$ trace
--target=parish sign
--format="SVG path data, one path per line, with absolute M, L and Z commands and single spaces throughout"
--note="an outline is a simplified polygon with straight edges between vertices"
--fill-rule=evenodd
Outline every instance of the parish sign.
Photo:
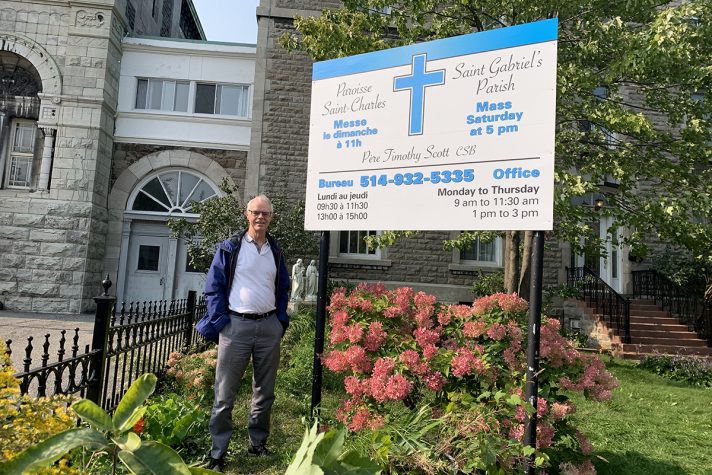
M 553 19 L 315 63 L 313 73 L 305 215 L 305 230 L 551 230 L 553 225 L 553 188 L 557 35 L 558 19 Z

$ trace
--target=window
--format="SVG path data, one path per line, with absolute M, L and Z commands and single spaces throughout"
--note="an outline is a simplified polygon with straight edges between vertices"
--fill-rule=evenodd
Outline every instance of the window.
M 173 23 L 173 0 L 167 0 L 163 1 L 162 10 L 162 20 L 160 32 L 161 37 L 171 37 L 171 27 Z
M 248 117 L 248 98 L 249 86 L 243 85 L 230 85 L 198 83 L 196 88 L 195 113 L 233 115 L 243 117 Z
M 189 39 L 194 39 L 198 40 L 202 39 L 194 20 L 192 12 L 187 0 L 182 0 L 179 22 L 179 26 L 184 38 Z
M 376 236 L 378 231 L 340 231 L 339 236 L 338 255 L 341 256 L 376 258 L 380 258 L 380 250 L 369 248 L 364 239 L 367 236 Z
M 130 30 L 133 31 L 135 26 L 135 21 L 136 11 L 134 6 L 131 2 L 131 0 L 128 0 L 126 4 L 126 8 L 125 12 L 129 27 Z
M 192 203 L 201 202 L 213 197 L 217 194 L 213 186 L 195 174 L 181 170 L 173 170 L 160 173 L 147 181 L 138 191 L 129 209 L 136 211 L 143 211 L 165 213 L 191 213 Z
M 469 247 L 460 251 L 460 263 L 469 264 L 493 266 L 499 266 L 501 261 L 500 257 L 501 253 L 501 239 L 499 238 L 489 242 L 482 242 L 478 237 Z
M 137 93 L 136 98 L 136 109 L 145 109 L 184 112 L 188 111 L 189 82 L 157 79 L 138 79 Z
M 36 136 L 37 128 L 34 122 L 26 121 L 16 121 L 13 126 L 13 135 L 10 152 L 10 158 L 8 165 L 6 184 L 8 188 L 30 188 L 32 175 L 32 166 L 36 145 Z
M 602 134 L 603 142 L 604 146 L 610 147 L 613 145 L 614 137 L 612 132 L 603 127 L 601 127 L 586 120 L 580 122 L 580 126 L 582 131 L 588 134 L 599 132 L 598 133 Z M 609 88 L 605 86 L 598 86 L 592 92 L 598 103 L 602 102 L 609 97 Z
M 138 255 L 137 270 L 148 271 L 158 271 L 160 254 L 160 246 L 144 245 L 140 245 Z

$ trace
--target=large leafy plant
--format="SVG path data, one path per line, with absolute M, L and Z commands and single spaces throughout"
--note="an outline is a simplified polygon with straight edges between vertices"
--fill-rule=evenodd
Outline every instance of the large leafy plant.
M 108 453 L 112 460 L 112 473 L 115 473 L 119 461 L 133 474 L 197 474 L 216 473 L 205 469 L 187 466 L 176 452 L 168 446 L 154 441 L 143 441 L 132 429 L 143 417 L 146 410 L 145 401 L 154 391 L 157 379 L 154 374 L 144 374 L 133 383 L 118 405 L 112 417 L 94 402 L 86 399 L 74 403 L 71 408 L 90 427 L 81 427 L 68 429 L 30 447 L 11 460 L 0 466 L 0 473 L 11 475 L 35 473 L 40 469 L 49 466 L 72 450 L 82 447 L 93 450 L 93 455 L 88 459 L 86 470 L 95 461 L 100 453 Z
M 310 429 L 306 429 L 301 445 L 284 475 L 312 475 L 335 474 L 372 475 L 377 475 L 381 473 L 380 466 L 354 452 L 343 449 L 345 434 L 345 430 L 334 430 L 327 432 L 319 432 L 317 422 Z

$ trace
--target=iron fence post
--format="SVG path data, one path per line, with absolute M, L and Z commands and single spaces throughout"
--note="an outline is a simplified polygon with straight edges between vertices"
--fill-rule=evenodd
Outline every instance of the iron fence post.
M 631 299 L 626 297 L 624 305 L 624 343 L 631 343 L 630 322 L 630 311 Z
M 192 346 L 193 332 L 193 327 L 196 321 L 196 310 L 197 292 L 194 290 L 188 291 L 187 306 L 186 326 L 184 334 L 184 348 L 186 351 Z
M 116 298 L 107 294 L 112 284 L 107 273 L 106 279 L 101 283 L 104 290 L 103 294 L 94 298 L 96 305 L 96 309 L 92 343 L 92 351 L 99 350 L 92 359 L 93 361 L 90 373 L 89 373 L 86 397 L 91 400 L 101 407 L 102 385 L 106 363 L 107 356 L 106 352 L 111 314 Z

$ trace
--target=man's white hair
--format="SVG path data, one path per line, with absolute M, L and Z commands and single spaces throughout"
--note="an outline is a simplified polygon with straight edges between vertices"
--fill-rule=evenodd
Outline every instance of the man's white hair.
M 246 209 L 250 209 L 253 202 L 258 201 L 263 201 L 267 203 L 271 212 L 273 212 L 273 206 L 271 201 L 267 196 L 263 194 L 259 194 L 250 200 L 247 204 Z

